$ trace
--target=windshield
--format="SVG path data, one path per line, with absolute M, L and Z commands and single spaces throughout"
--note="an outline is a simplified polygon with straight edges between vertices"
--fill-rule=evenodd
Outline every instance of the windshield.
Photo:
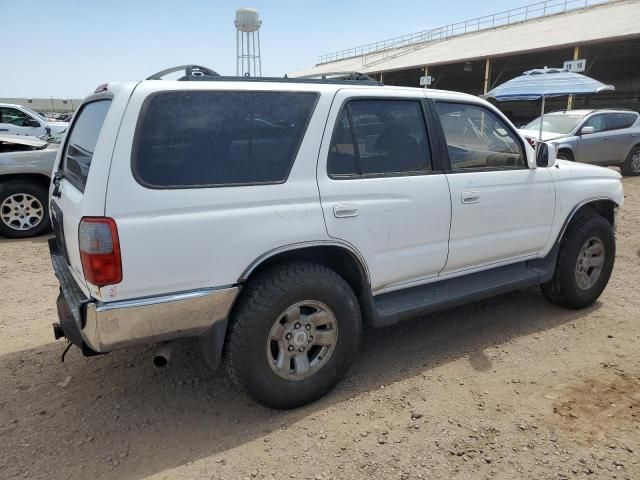
M 585 117 L 581 115 L 572 115 L 563 114 L 559 115 L 545 115 L 542 128 L 543 132 L 552 132 L 556 133 L 567 134 L 574 130 L 577 125 Z M 538 118 L 532 121 L 523 128 L 525 129 L 538 131 L 540 127 L 540 116 Z

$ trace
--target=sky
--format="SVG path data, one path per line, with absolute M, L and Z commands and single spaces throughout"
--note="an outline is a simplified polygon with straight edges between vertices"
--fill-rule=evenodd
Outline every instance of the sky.
M 408 33 L 415 32 L 506 10 L 534 2 L 507 0 L 450 0 L 445 2 L 429 0 L 269 0 L 177 0 L 0 0 L 0 19 L 3 43 L 0 53 L 0 97 L 39 98 L 83 98 L 92 92 L 97 85 L 111 81 L 141 80 L 172 65 L 199 64 L 213 69 L 224 75 L 236 75 L 236 54 L 234 18 L 237 7 L 253 7 L 259 11 L 263 22 L 260 32 L 263 76 L 277 76 L 317 63 L 320 55 Z

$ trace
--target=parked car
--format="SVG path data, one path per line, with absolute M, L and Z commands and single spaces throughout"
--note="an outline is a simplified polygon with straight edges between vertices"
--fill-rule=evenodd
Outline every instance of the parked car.
M 26 107 L 19 105 L 0 103 L 0 134 L 40 136 L 42 135 L 59 133 L 68 128 L 68 122 L 52 121 L 48 119 L 36 112 Z
M 129 82 L 102 86 L 80 106 L 55 164 L 51 191 L 54 237 L 49 241 L 53 266 L 61 286 L 54 336 L 67 338 L 87 355 L 186 337 L 198 337 L 205 360 L 215 368 L 223 358 L 232 379 L 261 404 L 277 408 L 297 407 L 321 397 L 340 380 L 357 354 L 363 326 L 382 327 L 492 295 L 539 284 L 548 300 L 572 309 L 591 305 L 607 285 L 615 260 L 614 216 L 624 197 L 619 174 L 613 170 L 555 159 L 555 149 L 543 143 L 536 158 L 532 148 L 497 108 L 477 97 L 453 92 L 384 86 L 372 80 L 268 79 L 185 75 L 182 80 Z M 155 357 L 157 364 L 167 364 L 170 345 L 163 342 Z
M 544 115 L 542 140 L 552 143 L 558 149 L 558 158 L 563 159 L 606 166 L 619 166 L 624 175 L 640 175 L 640 115 L 636 112 L 625 110 L 568 110 L 548 113 Z M 534 120 L 520 130 L 527 139 L 533 146 L 539 135 L 540 118 Z
M 38 235 L 50 230 L 50 219 L 48 211 L 48 191 L 54 162 L 58 146 L 54 141 L 50 142 L 30 136 L 16 135 L 0 135 L 0 235 L 11 238 L 24 238 Z

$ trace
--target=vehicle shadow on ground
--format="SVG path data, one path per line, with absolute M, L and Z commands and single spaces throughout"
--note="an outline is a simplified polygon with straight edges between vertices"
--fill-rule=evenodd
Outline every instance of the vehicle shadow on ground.
M 221 370 L 212 374 L 201 359 L 195 341 L 177 342 L 170 369 L 158 370 L 151 365 L 151 348 L 135 349 L 85 359 L 76 348 L 71 350 L 64 365 L 58 362 L 64 344 L 58 342 L 0 357 L 0 469 L 12 476 L 29 472 L 30 477 L 138 479 L 242 445 L 355 396 L 407 378 L 423 374 L 439 365 L 465 357 L 476 370 L 483 371 L 493 368 L 489 357 L 482 353 L 484 349 L 503 345 L 519 337 L 558 327 L 587 315 L 600 305 L 581 311 L 568 311 L 548 304 L 537 289 L 529 289 L 432 315 L 423 321 L 415 321 L 384 329 L 367 331 L 363 341 L 363 351 L 347 378 L 331 394 L 312 405 L 292 411 L 278 412 L 258 406 L 233 387 Z M 429 380 L 425 379 L 425 391 L 429 391 Z

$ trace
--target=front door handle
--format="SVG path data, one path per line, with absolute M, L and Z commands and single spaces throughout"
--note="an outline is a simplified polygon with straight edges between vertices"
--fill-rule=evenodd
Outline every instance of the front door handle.
M 468 204 L 479 203 L 480 201 L 480 196 L 477 192 L 473 192 L 465 191 L 467 192 L 462 192 L 461 199 L 462 203 L 464 204 Z
M 359 212 L 357 206 L 353 204 L 348 204 L 335 204 L 333 208 L 334 216 L 338 218 L 345 218 L 354 217 L 358 216 Z

